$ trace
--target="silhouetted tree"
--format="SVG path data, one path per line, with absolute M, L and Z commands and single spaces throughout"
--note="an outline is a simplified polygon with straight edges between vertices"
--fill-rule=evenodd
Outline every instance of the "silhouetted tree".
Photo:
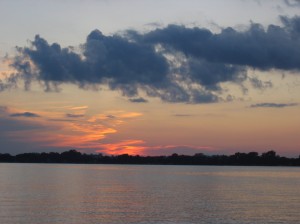
M 9 154 L 0 154 L 0 162 L 38 163 L 84 163 L 107 164 L 164 164 L 187 165 L 269 165 L 296 166 L 300 166 L 300 156 L 297 158 L 291 158 L 281 157 L 273 150 L 263 153 L 260 157 L 257 152 L 242 153 L 238 152 L 232 155 L 215 155 L 209 156 L 202 153 L 198 153 L 193 156 L 173 154 L 169 156 L 144 156 L 124 154 L 116 156 L 111 156 L 99 154 L 83 154 L 73 149 L 68 151 L 60 153 L 55 152 L 45 153 L 24 153 L 13 156 Z
M 270 151 L 263 153 L 261 157 L 262 159 L 263 164 L 266 165 L 277 165 L 278 159 L 278 158 L 275 151 L 271 150 Z
M 14 159 L 14 157 L 7 153 L 3 154 L 0 153 L 0 162 L 12 162 Z
M 81 154 L 81 153 L 73 149 L 62 153 L 61 152 L 61 156 L 62 162 L 77 163 L 80 163 L 82 159 Z

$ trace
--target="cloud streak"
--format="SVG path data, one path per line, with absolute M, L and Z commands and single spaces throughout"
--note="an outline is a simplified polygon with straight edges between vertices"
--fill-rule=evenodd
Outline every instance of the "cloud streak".
M 129 99 L 130 102 L 137 103 L 145 103 L 149 102 L 145 99 L 141 97 L 139 98 L 133 98 Z
M 84 117 L 84 114 L 73 114 L 67 113 L 65 116 L 68 118 L 80 118 Z
M 298 106 L 298 104 L 296 103 L 291 103 L 287 104 L 281 103 L 261 103 L 257 104 L 253 104 L 249 107 L 254 108 L 280 108 L 289 107 Z
M 134 30 L 129 30 L 108 37 L 97 30 L 92 31 L 87 37 L 86 42 L 81 45 L 81 52 L 76 52 L 70 48 L 63 48 L 57 43 L 50 44 L 37 34 L 30 47 L 18 47 L 18 55 L 14 57 L 12 66 L 17 72 L 11 76 L 11 80 L 0 81 L 0 91 L 9 88 L 9 83 L 15 84 L 17 79 L 24 79 L 25 89 L 29 89 L 31 81 L 36 80 L 43 84 L 46 91 L 55 90 L 61 83 L 71 83 L 85 89 L 98 89 L 102 85 L 108 86 L 112 90 L 118 90 L 132 102 L 144 102 L 140 96 L 140 90 L 149 97 L 159 97 L 162 101 L 171 102 L 200 103 L 209 103 L 227 100 L 221 95 L 225 92 L 222 87 L 222 83 L 234 83 L 241 86 L 248 78 L 247 69 L 251 68 L 266 71 L 277 69 L 288 71 L 300 70 L 300 16 L 292 18 L 281 16 L 282 26 L 270 25 L 265 28 L 260 24 L 252 23 L 247 30 L 240 31 L 230 27 L 225 28 L 219 33 L 214 33 L 207 29 L 199 27 L 190 28 L 185 26 L 171 25 L 141 34 Z M 254 88 L 265 88 L 272 87 L 272 83 L 264 83 L 257 78 L 250 80 Z
M 35 113 L 29 112 L 24 112 L 22 113 L 14 113 L 9 115 L 12 117 L 20 117 L 35 118 L 39 117 L 41 116 Z

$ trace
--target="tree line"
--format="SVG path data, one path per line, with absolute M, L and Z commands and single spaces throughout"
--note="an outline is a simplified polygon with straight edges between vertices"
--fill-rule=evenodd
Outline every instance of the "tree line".
M 263 166 L 300 166 L 300 156 L 297 158 L 289 158 L 280 156 L 273 150 L 260 154 L 255 152 L 244 153 L 238 152 L 232 155 L 206 155 L 202 153 L 198 153 L 192 156 L 188 155 L 179 155 L 175 153 L 168 156 L 145 156 L 124 154 L 115 156 L 116 155 L 90 154 L 81 153 L 73 149 L 60 153 L 57 152 L 27 153 L 18 154 L 14 156 L 7 153 L 3 154 L 0 153 L 0 162 L 11 163 L 68 163 L 91 164 L 150 164 L 173 165 L 218 165 Z

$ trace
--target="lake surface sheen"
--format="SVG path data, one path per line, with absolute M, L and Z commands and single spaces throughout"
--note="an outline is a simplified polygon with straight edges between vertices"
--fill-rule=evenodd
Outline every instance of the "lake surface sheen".
M 53 223 L 73 224 L 124 223 L 148 224 L 152 223 L 171 224 L 209 223 L 214 224 L 249 224 L 288 223 L 295 224 L 300 223 L 300 168 L 272 167 L 240 167 L 218 166 L 190 166 L 102 165 L 41 164 L 0 164 L 0 223 L 6 224 Z

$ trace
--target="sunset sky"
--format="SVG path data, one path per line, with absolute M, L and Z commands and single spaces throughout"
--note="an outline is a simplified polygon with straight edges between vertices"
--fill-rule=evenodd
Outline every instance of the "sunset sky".
M 228 154 L 242 152 L 275 150 L 279 155 L 298 156 L 300 152 L 300 18 L 300 0 L 212 0 L 208 1 L 196 0 L 62 0 L 0 0 L 0 15 L 0 153 L 47 152 L 51 151 L 60 152 L 72 149 L 85 153 L 158 155 L 206 153 L 204 154 Z

